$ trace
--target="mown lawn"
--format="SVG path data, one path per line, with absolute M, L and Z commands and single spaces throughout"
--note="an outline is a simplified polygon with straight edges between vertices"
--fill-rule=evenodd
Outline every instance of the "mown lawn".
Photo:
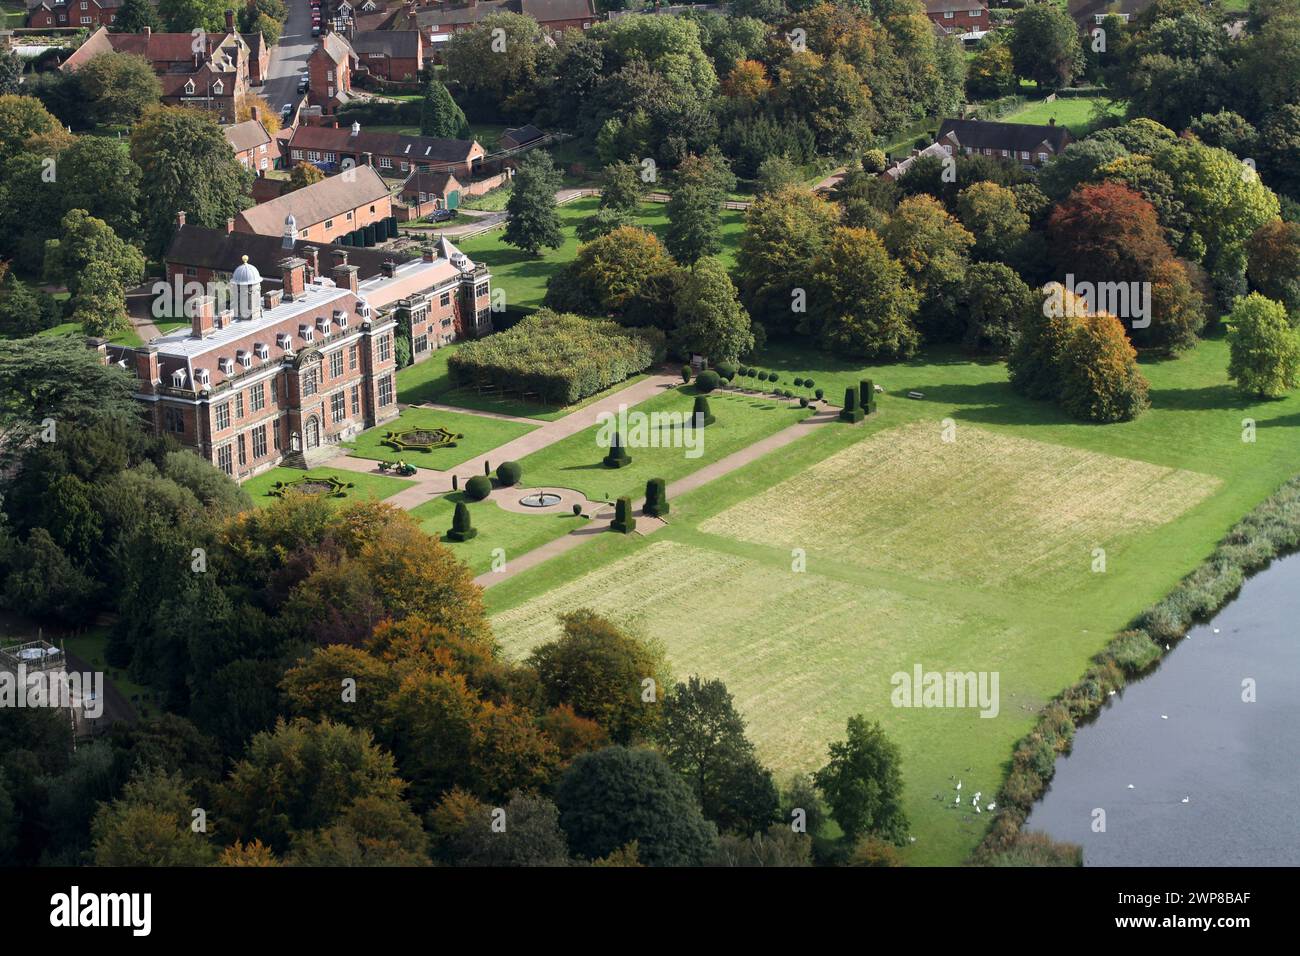
M 910 863 L 953 865 L 968 857 L 990 819 L 953 800 L 956 779 L 993 802 L 1015 741 L 1029 729 L 1040 706 L 1080 676 L 1093 653 L 1202 560 L 1233 522 L 1300 469 L 1300 392 L 1275 403 L 1242 399 L 1226 379 L 1227 348 L 1211 339 L 1179 359 L 1143 362 L 1154 406 L 1136 422 L 1107 426 L 1084 425 L 1011 392 L 1001 363 L 974 363 L 942 351 L 911 362 L 869 368 L 827 360 L 808 350 L 771 348 L 755 365 L 810 374 L 828 389 L 868 376 L 886 387 L 878 414 L 858 426 L 820 424 L 804 439 L 672 502 L 669 526 L 649 537 L 606 535 L 486 591 L 497 638 L 513 657 L 554 635 L 556 612 L 592 605 L 644 635 L 664 641 L 676 674 L 723 678 L 734 695 L 761 756 L 781 777 L 824 764 L 827 742 L 842 736 L 846 717 L 859 712 L 881 721 L 902 750 L 906 805 L 916 842 L 904 850 Z M 892 706 L 890 677 L 920 664 L 925 671 L 992 672 L 1000 678 L 998 716 L 982 719 L 974 709 L 911 709 Z M 1254 441 L 1242 441 L 1246 420 L 1255 424 Z
M 1100 97 L 1061 97 L 1050 103 L 1044 101 L 1032 102 L 1022 109 L 999 118 L 1000 122 L 1023 124 L 1045 125 L 1055 118 L 1056 124 L 1068 127 L 1072 135 L 1077 139 L 1087 135 L 1096 126 L 1095 111 L 1100 106 L 1105 108 L 1107 114 L 1122 118 L 1123 110 L 1108 98 Z
M 533 426 L 479 416 L 422 408 L 408 408 L 396 419 L 364 432 L 354 441 L 343 445 L 353 457 L 390 461 L 401 459 L 419 467 L 445 470 L 490 451 L 533 430 Z M 433 448 L 427 451 L 400 451 L 383 442 L 387 434 L 413 428 L 440 428 L 461 436 L 454 446 Z
M 275 481 L 290 482 L 305 477 L 321 477 L 334 476 L 340 480 L 354 484 L 345 497 L 326 499 L 333 503 L 344 504 L 358 500 L 382 500 L 413 484 L 410 480 L 329 468 L 316 468 L 306 471 L 285 467 L 277 467 L 249 479 L 243 486 L 256 507 L 267 507 L 278 499 L 269 493 Z
M 660 427 L 647 432 L 647 440 L 659 442 L 659 447 L 630 447 L 635 437 L 624 434 L 632 462 L 623 468 L 609 468 L 602 463 L 609 447 L 600 445 L 602 426 L 593 426 L 522 458 L 523 482 L 530 486 L 561 487 L 581 491 L 591 500 L 612 500 L 623 495 L 642 497 L 647 479 L 658 477 L 671 482 L 813 414 L 787 401 L 755 396 L 716 392 L 707 396 L 716 421 L 702 430 L 702 438 L 694 438 L 691 430 L 672 426 L 668 420 L 660 419 Z M 637 414 L 674 413 L 690 416 L 696 392 L 692 386 L 668 391 L 632 407 L 628 412 Z M 696 448 L 687 447 L 687 440 L 700 442 Z
M 578 223 L 595 212 L 600 202 L 597 197 L 584 197 L 559 207 L 564 239 L 560 248 L 544 250 L 536 257 L 506 244 L 503 239 L 504 230 L 500 228 L 456 244 L 472 259 L 486 263 L 492 270 L 494 289 L 504 289 L 508 307 L 532 309 L 540 307 L 545 294 L 547 281 L 576 255 L 579 244 L 576 233 Z M 722 213 L 722 232 L 723 248 L 719 257 L 729 269 L 735 266 L 735 253 L 743 227 L 743 212 L 725 209 Z M 637 222 L 663 238 L 668 224 L 665 204 L 644 203 Z
M 447 366 L 448 361 L 460 344 L 454 343 L 439 349 L 423 362 L 400 370 L 397 377 L 398 397 L 402 403 L 416 403 L 431 402 L 508 415 L 549 421 L 563 417 L 613 392 L 627 387 L 644 378 L 644 374 L 636 375 L 572 405 L 559 408 L 490 393 L 481 393 L 468 389 L 456 389 L 450 377 Z
M 586 524 L 589 519 L 575 516 L 570 512 L 545 514 L 524 514 L 506 511 L 490 499 L 480 502 L 469 502 L 462 493 L 456 492 L 423 504 L 411 511 L 426 533 L 441 537 L 445 545 L 477 575 L 492 570 L 496 550 L 500 548 L 506 571 L 510 560 Z M 445 536 L 452 523 L 455 504 L 462 501 L 468 502 L 472 523 L 479 533 L 474 538 L 464 542 L 449 541 Z M 529 487 L 526 475 L 524 484 L 514 488 L 496 488 L 492 496 L 502 495 L 523 496 Z

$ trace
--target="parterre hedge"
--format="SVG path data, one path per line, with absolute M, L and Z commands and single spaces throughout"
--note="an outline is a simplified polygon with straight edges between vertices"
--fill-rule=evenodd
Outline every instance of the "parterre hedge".
M 626 328 L 613 321 L 584 318 L 543 309 L 519 322 L 509 330 L 463 344 L 447 363 L 452 382 L 461 387 L 491 385 L 508 392 L 537 394 L 547 404 L 568 405 L 618 383 L 663 360 L 665 349 L 663 332 L 653 328 Z

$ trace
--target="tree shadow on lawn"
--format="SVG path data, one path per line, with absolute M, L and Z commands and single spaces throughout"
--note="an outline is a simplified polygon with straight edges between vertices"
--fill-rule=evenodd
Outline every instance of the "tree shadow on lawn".
M 903 386 L 893 391 L 892 396 L 906 401 L 907 392 L 915 390 L 924 394 L 923 402 L 950 406 L 952 417 L 979 423 L 1005 425 L 1058 425 L 1079 423 L 1048 402 L 1029 400 L 1015 393 L 1006 381 L 969 384 Z
M 1257 404 L 1258 400 L 1245 396 L 1235 387 L 1225 384 L 1195 388 L 1152 388 L 1150 392 L 1152 407 L 1164 410 L 1204 411 L 1219 410 L 1234 410 L 1243 411 Z

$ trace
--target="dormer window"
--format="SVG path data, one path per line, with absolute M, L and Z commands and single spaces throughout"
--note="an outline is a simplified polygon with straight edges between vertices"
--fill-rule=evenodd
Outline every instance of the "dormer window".
M 269 357 L 269 349 L 267 345 L 263 343 L 255 343 L 254 350 L 259 360 L 266 361 Z
M 208 387 L 210 384 L 210 376 L 208 370 L 205 368 L 195 369 L 195 379 L 197 384 L 203 387 Z
M 316 322 L 317 328 L 321 333 L 323 335 L 329 335 L 329 321 L 324 317 L 317 317 Z
M 348 315 L 346 311 L 340 310 L 335 310 L 333 314 L 334 322 L 341 328 L 347 328 L 348 322 Z
M 219 359 L 219 368 L 221 372 L 228 375 L 234 372 L 234 365 L 233 360 L 228 357 L 223 357 Z
M 244 350 L 239 350 L 237 353 L 237 357 L 240 364 L 246 369 L 251 368 L 252 362 L 252 354 Z
M 277 333 L 277 346 L 286 351 L 290 351 L 292 348 L 292 341 L 290 333 Z
M 185 388 L 187 377 L 187 373 L 185 369 L 177 369 L 172 374 L 172 385 L 176 388 Z
M 357 306 L 358 315 L 364 320 L 369 320 L 371 317 L 371 310 L 369 304 L 364 302 L 359 302 Z
M 314 329 L 310 326 L 306 324 L 300 324 L 299 331 L 299 336 L 306 342 L 311 342 L 314 338 Z
M 193 95 L 196 89 L 194 81 L 190 78 L 186 83 L 184 88 L 186 95 Z
M 222 81 L 218 80 L 213 85 L 212 90 L 215 95 L 223 95 L 224 85 Z

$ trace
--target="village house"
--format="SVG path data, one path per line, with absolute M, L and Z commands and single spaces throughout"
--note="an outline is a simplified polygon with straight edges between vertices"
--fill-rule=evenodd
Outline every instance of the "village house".
M 349 42 L 356 57 L 358 72 L 362 69 L 371 75 L 385 80 L 400 81 L 412 81 L 417 80 L 424 66 L 424 44 L 422 36 L 418 30 L 357 31 L 350 37 Z
M 381 175 L 405 178 L 412 170 L 445 171 L 466 180 L 474 176 L 481 168 L 485 154 L 483 147 L 474 141 L 364 131 L 357 122 L 347 128 L 324 126 L 299 126 L 293 133 L 289 146 L 289 163 L 309 162 L 329 172 L 363 165 L 368 154 Z
M 472 0 L 461 6 L 441 5 L 414 9 L 413 4 L 408 4 L 407 23 L 413 19 L 420 31 L 428 37 L 453 34 L 473 27 L 488 15 L 505 12 L 526 15 L 536 19 L 546 32 L 557 39 L 568 29 L 585 30 L 602 18 L 595 11 L 592 0 L 480 0 Z
M 328 243 L 391 218 L 393 214 L 389 185 L 370 166 L 362 165 L 344 175 L 333 176 L 242 211 L 235 218 L 235 230 L 279 237 L 290 222 L 296 227 L 296 238 L 323 243 Z
M 500 138 L 499 143 L 500 149 L 509 150 L 521 149 L 539 143 L 546 135 L 540 129 L 530 124 L 522 127 L 507 129 Z
M 988 5 L 982 0 L 925 0 L 926 13 L 930 20 L 946 34 L 952 33 L 959 34 L 992 30 Z
M 246 39 L 234 31 L 233 12 L 226 11 L 227 32 L 202 34 L 178 33 L 153 33 L 148 27 L 140 33 L 113 34 L 102 26 L 59 66 L 61 70 L 73 72 L 99 54 L 116 52 L 137 54 L 149 61 L 162 85 L 162 103 L 211 110 L 222 124 L 234 123 L 238 105 L 249 92 L 252 51 Z
M 306 468 L 334 454 L 336 444 L 397 416 L 395 335 L 410 335 L 417 362 L 455 338 L 491 332 L 490 274 L 444 239 L 435 250 L 407 263 L 385 262 L 379 274 L 363 280 L 352 258 L 359 250 L 330 248 L 328 277 L 317 266 L 321 250 L 292 245 L 278 260 L 279 288 L 266 289 L 260 271 L 246 255 L 229 274 L 230 303 L 219 306 L 213 295 L 201 294 L 186 300 L 191 324 L 136 347 L 95 343 L 105 359 L 135 373 L 135 393 L 155 434 L 169 435 L 239 481 L 280 464 Z
M 935 141 L 951 156 L 979 154 L 1017 161 L 1028 168 L 1041 166 L 1060 153 L 1073 140 L 1067 128 L 1055 124 L 1054 120 L 1047 125 L 1035 125 L 960 119 L 944 119 Z
M 1077 24 L 1081 32 L 1090 33 L 1092 29 L 1102 24 L 1107 16 L 1113 15 L 1127 23 L 1152 4 L 1153 0 L 1069 0 L 1067 9 L 1070 16 Z
M 115 19 L 123 0 L 28 0 L 26 26 L 31 28 L 82 27 L 94 28 L 111 26 Z
M 898 181 L 916 162 L 924 157 L 932 157 L 943 158 L 951 155 L 950 150 L 936 141 L 923 149 L 913 149 L 911 154 L 887 167 L 880 175 L 892 181 Z
M 351 101 L 352 72 L 357 63 L 356 54 L 345 37 L 338 33 L 330 32 L 320 37 L 319 43 L 309 56 L 307 61 L 309 82 L 308 101 L 310 105 L 320 107 L 323 113 L 329 114 L 334 113 Z
M 223 132 L 237 159 L 245 168 L 261 173 L 273 168 L 278 151 L 274 147 L 272 138 L 261 121 L 258 107 L 252 107 L 250 120 L 225 127 Z

